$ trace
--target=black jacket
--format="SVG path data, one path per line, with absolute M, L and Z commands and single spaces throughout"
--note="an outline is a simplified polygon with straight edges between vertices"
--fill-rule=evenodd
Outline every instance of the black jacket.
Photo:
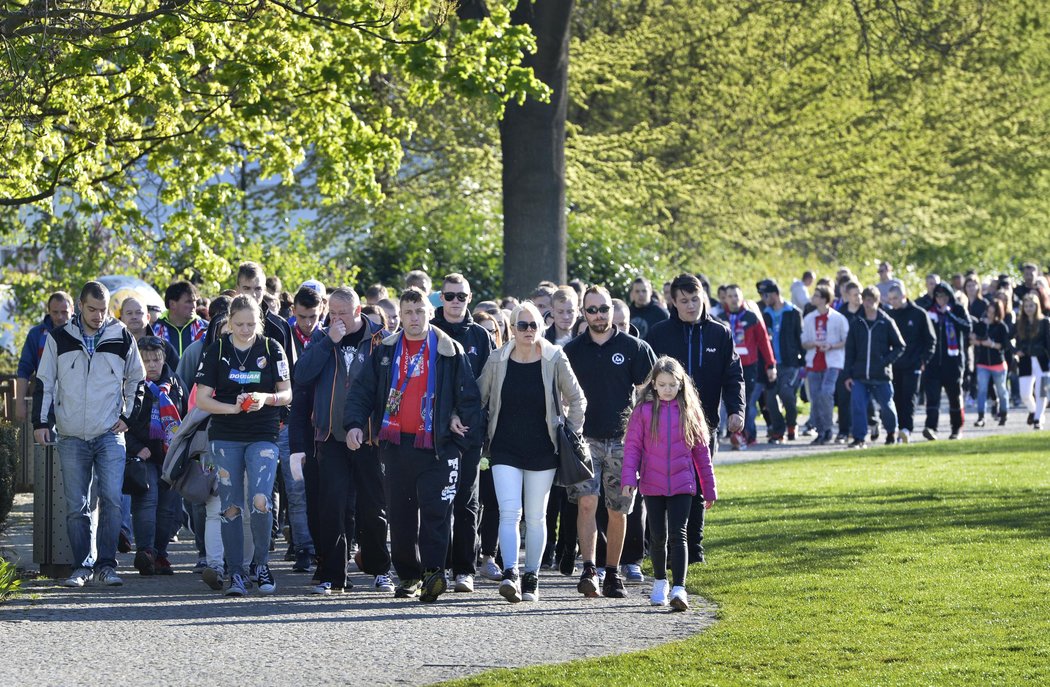
M 844 371 L 845 378 L 861 381 L 888 381 L 892 379 L 891 365 L 904 353 L 905 343 L 895 323 L 885 312 L 879 309 L 874 320 L 868 320 L 866 316 L 852 318 L 846 344 Z
M 475 379 L 479 378 L 491 352 L 494 348 L 494 343 L 486 330 L 481 326 L 475 323 L 469 311 L 465 311 L 465 318 L 459 323 L 452 323 L 447 321 L 444 316 L 444 306 L 436 309 L 434 317 L 430 323 L 447 334 L 462 346 L 470 363 Z
M 341 350 L 331 339 L 327 329 L 319 328 L 313 332 L 309 346 L 305 347 L 296 365 L 292 404 L 289 421 L 289 447 L 291 453 L 307 452 L 314 441 L 324 441 L 331 437 L 344 442 L 345 402 L 350 389 L 367 363 L 369 356 L 390 333 L 362 315 L 364 330 L 356 356 L 349 365 L 342 358 Z
M 972 320 L 964 308 L 956 303 L 950 303 L 948 311 L 944 313 L 935 313 L 930 310 L 930 319 L 934 320 L 933 324 L 937 337 L 936 349 L 934 354 L 926 364 L 927 369 L 939 370 L 944 369 L 957 370 L 960 376 L 965 366 L 965 351 L 972 328 Z M 946 330 L 948 320 L 955 326 L 958 348 L 958 355 L 950 356 Z
M 995 322 L 990 325 L 983 321 L 979 321 L 975 323 L 973 332 L 978 342 L 988 340 L 999 345 L 1003 348 L 997 349 L 992 347 L 976 344 L 974 346 L 975 364 L 980 365 L 998 366 L 1004 363 L 1012 350 L 1012 344 L 1009 327 L 1004 322 Z
M 150 439 L 150 426 L 155 399 L 152 393 L 147 389 L 145 381 L 140 384 L 142 401 L 138 413 L 132 418 L 125 436 L 126 444 L 126 454 L 129 458 L 136 456 L 144 447 L 149 449 L 151 454 L 149 461 L 160 465 L 164 462 L 165 452 L 162 439 Z M 188 395 L 185 387 L 179 378 L 166 363 L 157 385 L 167 383 L 171 385 L 168 394 L 178 410 L 180 418 L 186 417 Z
M 791 367 L 800 367 L 804 365 L 805 357 L 801 342 L 802 320 L 801 311 L 791 304 L 785 302 L 779 335 L 779 345 L 780 358 L 777 362 L 778 366 Z M 773 322 L 772 317 L 767 308 L 762 308 L 763 318 L 772 339 L 773 333 Z
M 913 372 L 925 365 L 935 353 L 937 337 L 931 320 L 925 310 L 917 306 L 914 302 L 909 301 L 901 308 L 888 311 L 889 316 L 894 320 L 906 345 L 904 352 L 894 363 L 894 368 Z
M 676 316 L 651 326 L 646 340 L 657 356 L 666 355 L 677 359 L 690 374 L 697 388 L 708 424 L 711 428 L 717 427 L 719 420 L 719 405 L 723 400 L 729 415 L 744 412 L 744 387 L 743 372 L 739 357 L 736 353 L 732 336 L 727 325 L 705 313 L 696 325 L 686 325 Z
M 1018 359 L 1019 375 L 1028 376 L 1032 374 L 1031 361 L 1033 357 L 1038 359 L 1042 370 L 1047 371 L 1050 354 L 1050 319 L 1044 318 L 1039 321 L 1036 331 L 1032 332 L 1030 336 L 1022 338 L 1020 334 L 1020 326 L 1017 327 L 1016 348 L 1019 353 L 1025 353 Z
M 462 346 L 436 327 L 438 342 L 435 388 L 435 416 L 433 420 L 434 444 L 437 456 L 444 459 L 458 458 L 463 452 L 481 447 L 485 433 L 479 389 Z M 389 335 L 373 352 L 356 383 L 352 385 L 346 401 L 343 428 L 367 430 L 369 421 L 377 431 L 381 426 L 390 389 L 396 346 L 404 331 Z M 464 438 L 452 432 L 449 425 L 454 412 L 469 430 Z

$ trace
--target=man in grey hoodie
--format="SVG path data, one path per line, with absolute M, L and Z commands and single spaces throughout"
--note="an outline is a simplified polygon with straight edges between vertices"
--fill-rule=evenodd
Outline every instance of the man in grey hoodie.
M 76 569 L 62 584 L 71 587 L 83 587 L 94 573 L 94 583 L 107 586 L 119 586 L 123 583 L 116 573 L 116 550 L 121 521 L 121 501 L 126 453 L 124 434 L 140 407 L 144 369 L 135 340 L 121 322 L 110 317 L 108 312 L 109 292 L 100 282 L 90 281 L 82 288 L 79 299 L 79 314 L 63 326 L 52 331 L 46 341 L 37 377 L 39 383 L 34 393 L 33 417 L 36 441 L 43 445 L 50 441 L 49 409 L 54 405 L 59 457 L 62 469 L 67 509 L 67 527 Z M 90 570 L 91 545 L 89 493 L 93 473 L 97 477 L 99 514 L 97 537 L 98 556 Z

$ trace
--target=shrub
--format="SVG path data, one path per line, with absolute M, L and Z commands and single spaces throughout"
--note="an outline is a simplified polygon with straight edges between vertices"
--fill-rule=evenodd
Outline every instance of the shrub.
M 0 421 L 0 527 L 4 523 L 12 507 L 14 500 L 18 451 L 18 429 L 14 424 L 4 421 Z
M 18 592 L 21 585 L 21 579 L 16 569 L 15 564 L 0 558 L 0 601 Z

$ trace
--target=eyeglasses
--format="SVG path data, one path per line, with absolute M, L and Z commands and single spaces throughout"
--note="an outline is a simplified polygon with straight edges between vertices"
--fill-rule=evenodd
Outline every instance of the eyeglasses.
M 470 294 L 463 292 L 443 292 L 442 295 L 443 299 L 448 302 L 452 302 L 453 300 L 457 300 L 460 302 L 465 302 L 469 298 Z
M 530 331 L 538 331 L 538 325 L 536 322 L 532 322 L 518 321 L 515 326 L 518 332 L 522 332 Z
M 600 306 L 590 306 L 585 308 L 585 312 L 591 315 L 602 314 L 606 314 L 610 312 L 611 308 L 609 305 L 604 305 Z

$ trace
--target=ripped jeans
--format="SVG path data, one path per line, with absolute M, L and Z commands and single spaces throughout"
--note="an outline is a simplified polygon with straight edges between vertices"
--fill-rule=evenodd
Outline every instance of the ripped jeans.
M 271 497 L 278 464 L 278 447 L 272 442 L 244 442 L 213 440 L 211 444 L 212 455 L 218 468 L 219 481 L 218 486 L 221 511 L 221 531 L 225 557 L 230 575 L 236 573 L 247 574 L 243 568 L 244 546 L 244 532 L 241 519 L 245 505 L 245 486 L 250 494 L 250 520 L 256 565 L 267 565 L 272 522 L 272 506 Z

